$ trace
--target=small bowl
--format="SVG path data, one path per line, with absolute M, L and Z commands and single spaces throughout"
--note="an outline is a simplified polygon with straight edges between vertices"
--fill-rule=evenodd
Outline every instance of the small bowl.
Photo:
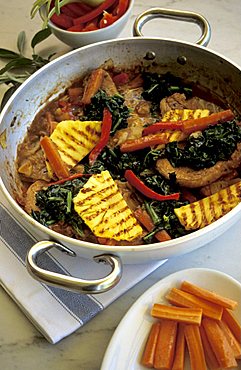
M 104 28 L 92 31 L 84 32 L 76 32 L 64 30 L 55 25 L 53 22 L 49 21 L 48 24 L 52 32 L 59 40 L 68 45 L 74 48 L 76 48 L 97 42 L 113 39 L 117 37 L 121 32 L 126 24 L 129 18 L 134 4 L 134 0 L 130 0 L 128 9 L 118 20 L 111 25 Z

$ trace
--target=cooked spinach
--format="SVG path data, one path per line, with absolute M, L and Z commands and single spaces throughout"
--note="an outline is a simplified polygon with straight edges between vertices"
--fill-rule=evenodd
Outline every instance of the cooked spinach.
M 179 147 L 178 142 L 171 142 L 166 145 L 165 154 L 168 159 L 174 167 L 187 166 L 196 170 L 210 167 L 214 165 L 219 161 L 225 160 L 229 159 L 232 154 L 235 150 L 238 142 L 241 142 L 241 128 L 236 124 L 235 120 L 218 124 L 214 126 L 211 126 L 197 135 L 190 135 L 184 148 Z
M 163 75 L 156 73 L 143 72 L 142 76 L 143 80 L 143 86 L 144 92 L 143 90 L 142 96 L 144 99 L 152 102 L 152 110 L 154 114 L 159 111 L 160 100 L 175 93 L 184 93 L 188 97 L 192 96 L 192 87 L 186 84 L 179 78 L 173 75 L 169 72 Z
M 84 115 L 81 120 L 102 120 L 103 116 L 103 111 L 106 106 L 112 114 L 112 127 L 111 134 L 114 134 L 118 130 L 127 127 L 127 119 L 129 116 L 129 111 L 128 107 L 124 103 L 124 98 L 120 95 L 108 96 L 103 90 L 99 90 L 91 100 L 91 103 L 85 107 L 84 111 Z
M 63 184 L 59 185 L 51 185 L 46 188 L 39 191 L 36 195 L 36 205 L 39 207 L 40 211 L 32 211 L 32 217 L 47 227 L 61 221 L 71 226 L 75 231 L 75 232 L 81 236 L 83 235 L 82 224 L 83 223 L 81 218 L 74 210 L 72 201 L 73 197 L 77 195 L 79 191 L 83 186 L 88 179 L 87 177 L 85 178 L 81 178 L 75 179 L 71 181 L 67 181 Z
M 178 219 L 174 212 L 174 208 L 178 208 L 189 203 L 186 201 L 164 201 L 160 202 L 154 201 L 145 201 L 145 209 L 149 214 L 155 226 L 155 228 L 143 238 L 144 242 L 150 243 L 155 241 L 154 236 L 156 232 L 165 229 L 169 234 L 172 238 L 176 238 L 185 235 L 189 233 L 181 224 Z

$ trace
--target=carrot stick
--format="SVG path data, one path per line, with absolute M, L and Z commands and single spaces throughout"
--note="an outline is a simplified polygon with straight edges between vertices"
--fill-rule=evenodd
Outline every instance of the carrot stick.
M 149 334 L 141 360 L 141 364 L 146 367 L 151 368 L 154 366 L 154 356 L 156 348 L 157 341 L 160 330 L 160 326 L 161 326 L 160 322 L 157 322 L 152 325 L 152 326 Z
M 205 359 L 204 352 L 202 344 L 201 339 L 199 328 L 197 325 L 186 325 L 184 329 L 185 337 L 187 342 L 188 350 L 190 358 L 191 369 L 194 370 L 205 370 L 207 369 Z
M 190 134 L 193 132 L 197 131 L 201 131 L 205 129 L 210 125 L 215 125 L 221 122 L 225 122 L 234 119 L 234 115 L 232 111 L 229 109 L 227 110 L 211 114 L 210 116 L 198 118 L 199 119 L 193 119 L 182 121 L 182 130 L 186 133 Z
M 239 323 L 229 310 L 225 309 L 224 308 L 222 318 L 227 324 L 237 340 L 238 340 L 239 343 L 241 343 L 241 327 Z
M 90 76 L 85 87 L 83 96 L 81 101 L 84 105 L 89 104 L 90 104 L 91 100 L 92 97 L 97 93 L 101 86 L 104 76 L 104 70 L 100 68 L 93 71 Z
M 152 308 L 151 313 L 152 317 L 167 319 L 171 320 L 175 320 L 178 322 L 180 322 L 196 324 L 200 325 L 201 324 L 202 314 L 202 310 L 199 308 L 190 308 L 176 307 L 160 304 L 155 303 Z
M 184 369 L 185 353 L 185 345 L 184 326 L 186 325 L 178 323 L 177 339 L 176 346 L 173 364 L 172 366 L 172 370 L 182 370 Z
M 41 146 L 49 162 L 52 169 L 56 175 L 59 179 L 65 178 L 69 176 L 69 172 L 66 165 L 65 164 L 61 158 L 56 146 L 48 136 L 44 136 L 40 141 Z
M 151 218 L 147 212 L 140 207 L 139 207 L 134 211 L 135 216 L 140 223 L 148 230 L 146 231 L 152 231 L 154 227 L 154 225 Z M 160 230 L 162 231 L 158 231 L 155 235 L 155 238 L 161 242 L 169 240 L 171 240 L 171 236 L 168 234 L 166 230 Z
M 203 326 L 210 344 L 217 359 L 221 367 L 227 368 L 231 368 L 237 366 L 237 363 L 235 359 L 233 351 L 224 333 L 220 327 L 217 321 L 208 318 L 204 318 L 202 321 Z
M 161 324 L 160 330 L 155 351 L 154 362 L 154 368 L 157 369 L 162 370 L 166 370 L 171 369 L 171 368 L 173 361 L 175 351 L 175 347 L 177 330 L 177 322 L 175 321 L 167 320 L 163 320 Z
M 209 342 L 205 331 L 202 325 L 200 327 L 200 333 L 204 351 L 206 362 L 210 370 L 216 370 L 220 369 L 220 366 L 216 357 Z
M 166 298 L 169 302 L 175 305 L 183 307 L 197 307 L 202 309 L 203 315 L 217 320 L 221 320 L 223 309 L 222 307 L 213 303 L 200 298 L 176 288 L 173 288 L 167 293 Z
M 232 309 L 232 310 L 236 308 L 238 304 L 238 302 L 228 298 L 206 289 L 202 288 L 187 281 L 183 281 L 181 285 L 180 289 L 184 291 L 192 294 L 201 298 L 202 298 L 226 308 Z
M 241 344 L 237 340 L 229 328 L 225 321 L 221 320 L 218 324 L 223 331 L 233 351 L 234 355 L 234 356 L 236 359 L 240 359 L 241 357 Z
M 154 146 L 160 144 L 167 144 L 169 140 L 170 134 L 162 133 L 157 133 L 159 134 L 154 134 L 135 139 L 125 141 L 124 143 L 120 145 L 120 148 L 121 152 L 131 152 L 143 149 L 147 147 Z

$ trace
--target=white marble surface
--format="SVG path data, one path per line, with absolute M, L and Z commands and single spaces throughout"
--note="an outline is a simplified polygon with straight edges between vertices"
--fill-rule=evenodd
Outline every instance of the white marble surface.
M 233 240 L 241 239 L 241 227 L 237 226 L 220 238 L 215 242 L 187 255 L 177 257 L 169 261 L 154 273 L 132 289 L 81 329 L 74 334 L 55 345 L 49 344 L 32 325 L 7 294 L 0 288 L 0 368 L 4 370 L 30 370 L 34 369 L 43 370 L 98 370 L 109 341 L 116 327 L 127 310 L 145 290 L 160 279 L 175 271 L 191 267 L 207 267 L 226 272 L 241 282 L 240 258 L 241 250 Z M 212 28 L 212 36 L 209 47 L 241 65 L 241 25 L 240 21 L 241 7 L 241 0 L 201 0 L 154 0 L 147 2 L 136 0 L 131 19 L 120 36 L 131 36 L 133 22 L 136 15 L 147 8 L 156 6 L 196 11 L 208 18 Z M 33 1 L 29 0 L 20 1 L 16 0 L 0 1 L 0 16 L 1 20 L 0 37 L 0 47 L 16 50 L 16 39 L 19 32 L 25 29 L 29 41 L 40 26 L 40 18 L 30 20 L 29 12 Z M 151 25 L 146 26 L 145 31 L 148 35 L 178 38 L 189 41 L 195 41 L 200 33 L 195 25 L 171 24 L 163 23 L 162 27 L 154 20 Z M 52 36 L 51 38 L 38 47 L 37 52 L 44 51 L 47 55 L 51 49 L 61 55 L 70 49 Z M 0 91 L 1 95 L 5 89 L 1 85 Z

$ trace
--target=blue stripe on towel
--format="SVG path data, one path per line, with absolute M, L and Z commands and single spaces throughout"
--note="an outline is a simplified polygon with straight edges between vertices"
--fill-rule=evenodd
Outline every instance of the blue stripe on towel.
M 27 253 L 30 248 L 37 241 L 27 233 L 12 217 L 2 204 L 0 204 L 0 235 L 5 244 L 24 265 Z M 90 320 L 94 316 L 103 309 L 102 305 L 89 295 L 76 293 L 58 288 L 47 286 L 41 284 L 49 290 L 50 294 L 54 297 L 75 317 L 83 324 Z M 51 256 L 46 253 L 38 257 L 38 265 L 48 270 L 58 273 L 66 274 L 66 270 L 64 269 L 51 258 Z

